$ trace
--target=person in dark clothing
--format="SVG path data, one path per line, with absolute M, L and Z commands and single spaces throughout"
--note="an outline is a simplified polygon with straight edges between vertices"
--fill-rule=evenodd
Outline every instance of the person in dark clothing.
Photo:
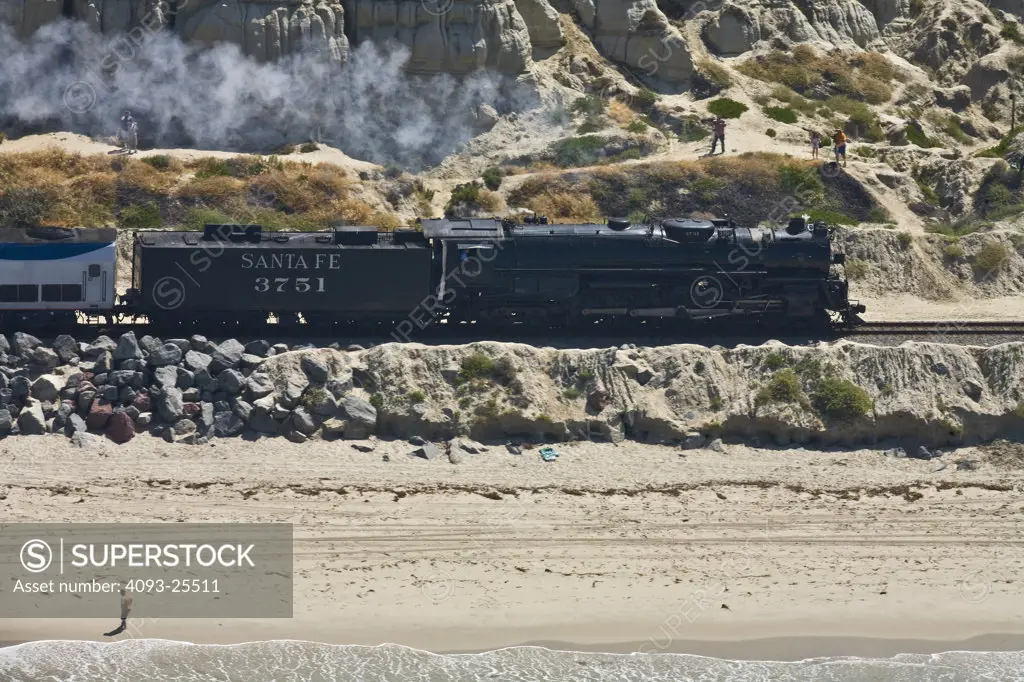
M 715 153 L 718 142 L 721 141 L 722 154 L 726 151 L 724 138 L 726 125 L 725 120 L 718 116 L 712 123 L 713 133 L 714 133 L 711 154 Z
M 131 152 L 137 151 L 137 123 L 130 111 L 126 110 L 121 118 L 121 126 L 120 135 L 123 148 Z

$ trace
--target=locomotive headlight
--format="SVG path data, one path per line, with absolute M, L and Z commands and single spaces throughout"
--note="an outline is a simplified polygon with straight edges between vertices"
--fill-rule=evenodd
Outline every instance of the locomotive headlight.
M 833 255 L 832 262 L 837 265 L 841 265 L 845 264 L 845 254 L 839 253 Z

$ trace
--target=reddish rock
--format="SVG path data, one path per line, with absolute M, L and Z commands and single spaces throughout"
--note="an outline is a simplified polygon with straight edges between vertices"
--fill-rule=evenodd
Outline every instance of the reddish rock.
M 107 401 L 103 400 L 94 400 L 86 420 L 87 428 L 91 430 L 101 430 L 105 428 L 112 415 L 113 411 L 112 405 Z
M 90 381 L 84 380 L 79 383 L 76 390 L 80 393 L 87 391 L 96 391 L 95 385 Z
M 141 412 L 152 412 L 152 400 L 148 394 L 140 392 L 136 396 L 135 400 L 133 402 L 133 406 Z
M 105 433 L 106 437 L 118 444 L 126 443 L 134 437 L 135 431 L 132 419 L 125 412 L 119 412 L 111 415 L 105 429 Z
M 193 418 L 201 413 L 201 405 L 197 403 L 188 402 L 190 403 L 184 403 L 183 408 L 184 415 L 189 418 Z

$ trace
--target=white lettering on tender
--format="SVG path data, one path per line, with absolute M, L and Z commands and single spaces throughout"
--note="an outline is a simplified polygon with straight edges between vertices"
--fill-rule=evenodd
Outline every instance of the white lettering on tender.
M 307 254 L 292 252 L 243 252 L 241 255 L 242 269 L 278 270 L 337 270 L 341 269 L 341 254 L 318 252 L 314 254 Z

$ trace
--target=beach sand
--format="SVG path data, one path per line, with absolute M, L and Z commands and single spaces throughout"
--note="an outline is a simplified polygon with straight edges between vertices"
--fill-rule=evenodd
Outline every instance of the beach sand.
M 267 639 L 297 639 L 340 644 L 396 643 L 437 652 L 474 651 L 524 644 L 593 651 L 689 652 L 728 658 L 789 660 L 826 655 L 888 656 L 900 652 L 1024 649 L 1024 598 L 1018 586 L 1024 555 L 1020 525 L 1024 475 L 972 448 L 944 454 L 945 470 L 934 472 L 935 462 L 886 458 L 877 451 L 759 450 L 731 445 L 726 453 L 636 444 L 564 444 L 558 462 L 542 463 L 535 448 L 515 457 L 499 446 L 454 465 L 443 457 L 429 462 L 407 456 L 414 448 L 403 442 L 377 442 L 373 453 L 356 452 L 349 443 L 221 440 L 205 446 L 174 446 L 143 435 L 126 445 L 76 450 L 60 436 L 10 438 L 0 445 L 0 516 L 7 522 L 285 522 L 295 524 L 294 619 L 273 620 L 135 620 L 125 636 L 224 644 Z M 25 619 L 0 621 L 0 642 L 69 638 L 96 640 L 117 624 L 116 603 L 108 620 Z M 978 462 L 974 471 L 956 470 L 958 458 Z

